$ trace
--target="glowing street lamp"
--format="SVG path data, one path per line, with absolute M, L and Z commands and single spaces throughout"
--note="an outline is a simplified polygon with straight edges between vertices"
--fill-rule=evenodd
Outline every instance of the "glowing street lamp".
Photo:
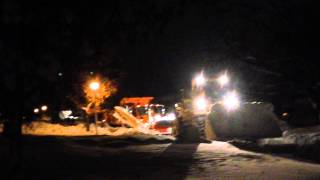
M 222 87 L 229 83 L 229 78 L 226 73 L 222 75 L 221 75 L 217 80 L 221 87 Z
M 47 111 L 48 107 L 46 105 L 42 105 L 44 106 L 41 106 L 41 110 L 43 111 Z
M 33 110 L 35 114 L 38 114 L 39 113 L 39 109 L 37 108 L 36 108 Z
M 236 110 L 240 105 L 240 101 L 238 96 L 235 91 L 231 91 L 233 92 L 228 92 L 223 98 L 222 103 L 227 110 L 230 111 Z
M 98 90 L 100 87 L 100 83 L 98 82 L 92 82 L 89 84 L 89 88 L 94 91 Z

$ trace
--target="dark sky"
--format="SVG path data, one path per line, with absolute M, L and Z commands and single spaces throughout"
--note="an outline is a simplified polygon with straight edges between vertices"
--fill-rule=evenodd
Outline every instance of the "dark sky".
M 2 2 L 1 29 L 1 39 L 0 43 L 1 55 L 2 81 L 5 82 L 20 72 L 30 88 L 41 86 L 42 90 L 33 95 L 49 98 L 48 93 L 70 94 L 92 71 L 116 80 L 118 84 L 121 95 L 130 96 L 142 95 L 165 96 L 175 96 L 181 88 L 187 88 L 193 75 L 203 69 L 211 75 L 228 70 L 237 84 L 242 93 L 252 98 L 268 98 L 276 94 L 280 96 L 293 86 L 299 92 L 305 89 L 315 91 L 314 87 L 317 86 L 319 74 L 313 62 L 317 57 L 317 49 L 314 45 L 317 41 L 318 30 L 316 26 L 318 21 L 317 10 L 313 1 L 293 0 L 289 1 L 269 0 L 262 1 L 250 0 L 204 0 L 200 1 L 192 0 L 172 0 L 156 1 L 148 0 L 134 1 L 128 0 L 112 1 L 96 4 L 90 1 L 62 2 L 29 1 L 25 2 L 7 0 Z M 64 73 L 63 77 L 56 76 L 60 72 Z

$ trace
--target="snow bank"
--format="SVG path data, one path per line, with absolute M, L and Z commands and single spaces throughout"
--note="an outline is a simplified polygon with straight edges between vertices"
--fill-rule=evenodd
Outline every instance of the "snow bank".
M 283 132 L 283 136 L 284 140 L 288 142 L 292 142 L 300 146 L 307 145 L 315 145 L 320 144 L 320 126 L 312 126 L 314 127 L 297 128 L 288 130 Z
M 276 138 L 267 138 L 259 140 L 259 144 L 264 145 L 288 145 L 305 146 L 320 145 L 320 126 L 313 126 L 315 127 L 300 128 L 290 129 L 283 132 L 282 137 Z
M 107 124 L 91 124 L 88 131 L 85 123 L 81 123 L 74 125 L 68 125 L 54 124 L 49 122 L 43 121 L 35 121 L 28 123 L 22 125 L 22 133 L 28 135 L 43 135 L 66 136 L 86 136 L 97 135 L 120 136 L 127 136 L 143 134 L 155 135 L 157 132 L 153 131 L 146 127 L 124 109 L 120 107 L 115 107 L 116 115 L 117 119 L 123 124 L 127 125 L 133 128 L 121 127 L 111 127 Z M 0 132 L 2 132 L 3 127 L 0 123 Z
M 310 126 L 312 127 L 296 128 L 290 128 L 287 130 L 283 132 L 283 136 L 288 136 L 294 134 L 304 134 L 315 133 L 320 132 L 320 126 Z
M 318 152 L 320 151 L 320 134 L 319 127 L 312 127 L 308 128 L 303 128 L 291 129 L 284 132 L 282 137 L 274 138 L 268 138 L 260 139 L 252 146 L 246 146 L 242 143 L 236 145 L 241 148 L 261 151 L 263 152 L 288 153 L 292 154 L 297 157 L 301 157 L 315 161 L 320 162 L 320 157 Z
M 33 122 L 29 124 L 25 124 L 22 126 L 22 130 L 23 134 L 32 135 L 47 135 L 68 136 L 82 136 L 99 135 L 120 136 L 126 135 L 147 134 L 152 134 L 155 132 L 151 131 L 141 131 L 137 129 L 122 127 L 112 128 L 114 127 L 105 127 L 97 126 L 97 128 L 94 124 L 90 124 L 90 129 L 88 132 L 84 123 L 79 124 L 75 125 L 64 126 L 59 124 L 55 124 L 44 122 Z
M 87 130 L 86 124 L 82 123 L 75 125 L 68 125 L 54 124 L 49 122 L 43 121 L 35 121 L 31 123 L 22 125 L 22 133 L 29 135 L 45 135 L 68 136 L 84 136 L 97 135 L 120 136 L 132 135 L 143 134 L 148 134 L 152 135 L 159 134 L 158 132 L 151 130 L 142 123 L 128 112 L 124 108 L 116 106 L 115 111 L 114 117 L 119 120 L 123 124 L 133 128 L 121 127 L 114 128 L 106 124 L 102 124 L 105 126 L 90 124 L 89 130 Z M 4 125 L 0 124 L 0 134 L 3 130 L 3 126 Z

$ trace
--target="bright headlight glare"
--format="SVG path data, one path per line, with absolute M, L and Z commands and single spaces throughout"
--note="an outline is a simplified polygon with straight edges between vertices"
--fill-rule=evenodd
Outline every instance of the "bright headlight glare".
M 197 111 L 205 111 L 207 107 L 207 99 L 206 101 L 205 97 L 201 96 L 199 97 L 197 97 L 194 101 L 194 105 Z
M 229 92 L 223 97 L 223 101 L 222 102 L 225 108 L 229 111 L 235 110 L 235 109 L 239 108 L 240 104 L 240 102 L 239 98 L 234 90 L 233 92 Z
M 176 117 L 174 113 L 169 113 L 166 117 L 167 120 L 171 121 L 176 119 Z
M 152 118 L 156 121 L 162 121 L 163 120 L 168 121 L 172 121 L 176 119 L 176 117 L 174 113 L 170 113 L 164 116 L 157 115 L 153 117 L 155 118 Z
M 223 86 L 229 83 L 229 76 L 228 78 L 227 74 L 224 74 L 220 76 L 217 80 L 221 87 L 222 86 Z
M 168 133 L 171 134 L 173 130 L 172 127 L 168 127 L 170 128 L 167 128 Z
M 205 85 L 206 81 L 205 77 L 204 77 L 203 73 L 200 74 L 195 77 L 195 83 L 197 87 L 200 87 Z
M 155 115 L 157 116 L 154 116 L 154 120 L 159 121 L 163 118 L 159 115 Z

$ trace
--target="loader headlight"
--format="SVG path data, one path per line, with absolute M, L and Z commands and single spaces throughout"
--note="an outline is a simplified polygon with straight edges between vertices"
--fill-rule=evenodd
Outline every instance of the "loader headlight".
M 194 101 L 194 105 L 195 113 L 205 113 L 207 110 L 208 104 L 207 99 L 203 96 L 199 96 L 195 98 Z
M 229 78 L 227 74 L 226 73 L 222 75 L 217 79 L 217 80 L 221 87 L 222 87 L 228 84 L 229 82 Z
M 238 96 L 236 92 L 234 91 L 226 93 L 225 97 L 224 95 L 223 98 L 222 102 L 223 106 L 228 110 L 226 111 L 232 111 L 238 109 L 240 105 L 240 101 Z
M 195 80 L 195 85 L 198 87 L 203 87 L 205 85 L 206 81 L 205 77 L 204 76 L 202 72 L 201 74 L 197 75 L 194 80 Z

